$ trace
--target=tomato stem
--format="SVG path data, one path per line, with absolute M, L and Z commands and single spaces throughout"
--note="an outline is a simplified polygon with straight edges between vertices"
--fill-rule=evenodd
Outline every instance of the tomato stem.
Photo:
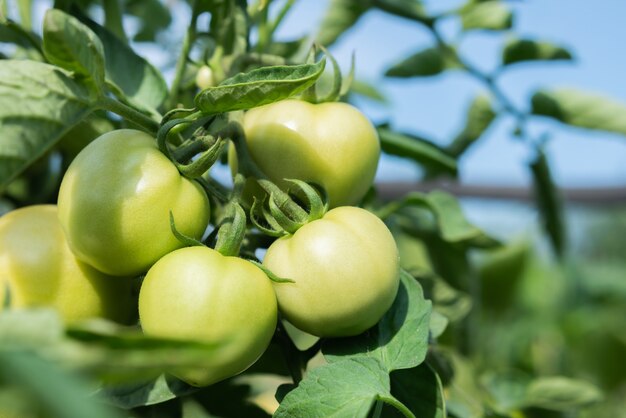
M 379 400 L 393 407 L 400 412 L 407 418 L 416 418 L 414 414 L 402 403 L 393 397 L 391 396 L 378 396 L 378 400 Z
M 159 123 L 148 116 L 122 103 L 117 100 L 107 96 L 104 96 L 100 98 L 98 107 L 116 114 L 142 128 L 154 136 L 159 128 Z

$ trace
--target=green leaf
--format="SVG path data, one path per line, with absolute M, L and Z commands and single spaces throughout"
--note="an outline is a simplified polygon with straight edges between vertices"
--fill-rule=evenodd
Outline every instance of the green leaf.
M 49 9 L 45 14 L 43 30 L 43 49 L 47 59 L 51 63 L 72 72 L 77 79 L 83 79 L 89 82 L 94 81 L 96 92 L 101 90 L 104 80 L 104 53 L 102 43 L 94 33 L 87 27 L 75 18 L 57 9 Z
M 516 63 L 528 61 L 544 61 L 567 60 L 572 60 L 572 54 L 565 48 L 548 42 L 529 39 L 521 39 L 513 38 L 507 42 L 502 53 L 502 61 L 503 65 L 510 65 Z
M 576 380 L 563 377 L 545 377 L 534 380 L 529 384 L 524 402 L 525 406 L 530 406 L 559 411 L 565 411 L 589 405 L 598 402 L 602 399 L 602 393 L 594 386 L 586 382 Z
M 442 315 L 451 322 L 459 321 L 469 313 L 472 307 L 472 300 L 469 295 L 454 288 L 440 277 L 430 272 L 418 271 L 411 271 L 422 286 L 427 299 L 432 300 L 433 306 L 433 314 L 431 317 L 431 331 L 433 331 L 433 318 L 435 313 Z M 455 260 L 447 254 L 448 264 L 452 264 Z M 437 335 L 432 336 L 437 337 Z
M 310 371 L 297 387 L 286 395 L 274 415 L 275 418 L 299 418 L 303 417 L 312 418 L 342 417 L 365 418 L 376 400 L 380 397 L 391 397 L 389 377 L 383 366 L 378 360 L 373 358 L 360 357 L 347 359 L 318 367 Z
M 431 302 L 424 299 L 423 293 L 420 285 L 410 274 L 402 270 L 400 274 L 401 283 L 395 301 L 390 309 L 373 328 L 358 336 L 349 338 L 332 339 L 327 341 L 322 350 L 326 359 L 330 362 L 336 362 L 348 357 L 354 358 L 371 357 L 378 359 L 388 372 L 399 369 L 407 369 L 417 366 L 424 360 L 428 347 L 428 339 L 431 309 Z
M 121 417 L 116 412 L 88 397 L 90 384 L 75 377 L 65 374 L 54 365 L 30 353 L 18 351 L 0 351 L 0 379 L 24 389 L 32 394 L 37 404 L 41 405 L 48 415 L 60 418 L 116 418 Z
M 31 348 L 51 347 L 62 341 L 64 334 L 63 324 L 58 314 L 53 309 L 34 309 L 32 310 L 10 310 L 0 313 L 0 349 Z
M 532 114 L 547 116 L 569 125 L 582 128 L 607 131 L 626 135 L 626 105 L 618 101 L 596 94 L 573 89 L 558 89 L 550 91 L 539 91 L 532 96 Z
M 529 165 L 532 173 L 536 203 L 538 208 L 544 229 L 550 240 L 553 250 L 557 256 L 562 257 L 566 248 L 566 227 L 564 221 L 564 217 L 561 198 L 557 188 L 553 181 L 551 171 L 545 154 L 542 149 L 538 149 L 536 158 Z
M 126 11 L 131 14 L 137 17 L 141 25 L 141 27 L 134 36 L 133 40 L 136 42 L 154 42 L 158 33 L 168 27 L 172 21 L 169 8 L 162 2 L 158 0 L 129 0 L 126 5 Z
M 222 82 L 219 86 L 207 88 L 198 94 L 195 99 L 196 106 L 206 114 L 211 114 L 248 109 L 282 100 L 302 92 L 314 83 L 321 75 L 325 66 L 325 59 L 315 64 L 308 64 L 288 66 L 276 66 L 259 68 L 246 73 L 239 74 Z
M 216 40 L 217 44 L 223 48 L 224 55 L 240 55 L 246 52 L 248 44 L 248 29 L 247 14 L 245 2 L 238 0 L 224 0 L 226 1 L 208 2 L 204 2 L 208 7 L 211 13 L 210 32 Z
M 428 23 L 432 20 L 427 16 L 426 11 L 420 0 L 374 0 L 374 6 L 388 13 L 416 21 L 421 22 Z
M 433 310 L 431 314 L 429 329 L 431 337 L 435 339 L 441 336 L 446 329 L 450 321 L 447 316 L 444 315 L 436 310 Z
M 322 21 L 319 27 L 319 31 L 316 37 L 316 42 L 327 47 L 331 45 L 346 31 L 353 26 L 364 13 L 372 7 L 372 0 L 330 0 L 329 5 Z
M 176 378 L 164 375 L 160 375 L 159 377 L 153 380 L 133 384 L 110 386 L 106 386 L 97 391 L 96 394 L 101 397 L 108 403 L 117 407 L 125 409 L 131 409 L 136 407 L 156 404 L 160 403 L 196 392 L 201 389 L 189 385 Z
M 167 86 L 160 72 L 147 61 L 138 55 L 126 44 L 106 29 L 83 15 L 79 15 L 80 20 L 88 26 L 99 37 L 103 44 L 105 59 L 106 81 L 114 89 L 117 96 L 125 99 L 132 104 L 144 110 L 153 110 L 158 108 L 164 101 L 168 93 Z
M 415 77 L 431 76 L 439 74 L 446 70 L 460 67 L 455 51 L 452 49 L 443 49 L 438 47 L 434 47 L 419 51 L 413 54 L 399 62 L 393 65 L 385 71 L 385 76 L 390 77 L 398 77 L 402 78 Z
M 505 5 L 497 1 L 487 1 L 478 3 L 471 3 L 465 6 L 461 9 L 460 14 L 463 30 L 475 30 L 473 29 L 497 31 L 511 29 L 513 21 L 513 15 L 510 9 Z
M 471 146 L 476 142 L 489 127 L 497 115 L 492 106 L 492 101 L 490 97 L 485 95 L 478 95 L 471 103 L 468 109 L 464 128 L 446 148 L 447 152 L 456 157 L 460 156 Z
M 374 101 L 380 103 L 386 104 L 388 101 L 383 92 L 378 89 L 375 85 L 361 80 L 355 79 L 350 86 L 349 94 L 355 94 L 366 98 Z
M 430 142 L 422 138 L 416 136 L 399 133 L 386 128 L 380 127 L 378 131 L 381 143 L 381 148 L 385 153 L 413 159 L 415 161 L 426 166 L 455 175 L 457 171 L 457 165 L 456 160 L 434 145 Z
M 46 152 L 73 126 L 85 118 L 93 109 L 92 99 L 86 88 L 69 77 L 67 73 L 56 67 L 38 62 L 21 60 L 0 60 L 0 138 L 0 190 L 27 167 Z
M 524 373 L 516 371 L 496 372 L 491 371 L 481 376 L 480 381 L 482 387 L 489 393 L 494 409 L 500 413 L 507 413 L 519 409 L 523 406 L 528 386 L 531 380 L 530 376 Z
M 425 362 L 417 367 L 409 369 L 395 371 L 391 373 L 391 394 L 407 406 L 416 417 L 435 418 L 446 418 L 446 412 L 442 385 L 438 376 Z M 386 416 L 383 412 L 382 416 Z

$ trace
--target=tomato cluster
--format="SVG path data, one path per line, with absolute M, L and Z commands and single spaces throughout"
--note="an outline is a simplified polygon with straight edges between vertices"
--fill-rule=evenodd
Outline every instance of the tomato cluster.
M 286 179 L 297 179 L 316 184 L 326 192 L 331 210 L 273 241 L 267 249 L 262 266 L 206 246 L 187 246 L 189 242 L 202 240 L 210 220 L 209 192 L 196 181 L 182 176 L 175 165 L 160 149 L 152 136 L 136 130 L 116 130 L 98 137 L 80 152 L 65 173 L 58 196 L 58 206 L 36 206 L 16 210 L 0 218 L 0 276 L 7 279 L 0 288 L 0 297 L 7 286 L 11 307 L 53 306 L 67 322 L 100 316 L 121 322 L 131 321 L 137 303 L 140 326 L 147 336 L 204 342 L 213 347 L 208 364 L 201 369 L 177 369 L 170 372 L 193 385 L 207 385 L 240 373 L 256 361 L 269 345 L 277 325 L 278 315 L 303 331 L 321 337 L 340 337 L 358 335 L 377 323 L 393 302 L 399 285 L 399 258 L 395 241 L 384 223 L 369 211 L 352 205 L 359 203 L 372 183 L 381 150 L 375 128 L 356 108 L 342 103 L 310 104 L 302 101 L 286 100 L 247 111 L 242 124 L 245 145 L 254 164 L 276 188 L 287 189 Z M 132 277 L 143 277 L 138 298 L 132 296 Z M 247 177 L 247 187 L 258 187 L 253 176 Z M 175 218 L 175 231 L 170 223 Z

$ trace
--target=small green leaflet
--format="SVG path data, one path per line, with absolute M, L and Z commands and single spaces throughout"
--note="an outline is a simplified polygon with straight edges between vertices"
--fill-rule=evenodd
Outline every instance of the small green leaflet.
M 0 65 L 0 137 L 0 190 L 34 161 L 47 151 L 73 126 L 84 119 L 93 109 L 92 97 L 86 88 L 72 79 L 66 72 L 56 67 L 39 62 L 23 60 L 1 60 Z
M 391 393 L 395 397 L 409 408 L 416 417 L 431 418 L 446 418 L 446 412 L 442 383 L 439 377 L 426 363 L 422 364 L 412 369 L 398 370 L 391 373 Z
M 496 31 L 510 29 L 513 23 L 513 15 L 510 9 L 504 4 L 498 1 L 486 1 L 484 2 L 468 4 L 461 9 L 460 14 L 463 30 L 489 30 Z
M 205 114 L 214 114 L 238 110 L 244 110 L 285 99 L 295 95 L 303 91 L 313 84 L 321 75 L 324 69 L 326 60 L 322 59 L 318 63 L 287 66 L 276 66 L 259 68 L 246 73 L 239 74 L 222 82 L 219 86 L 207 88 L 198 94 L 195 99 L 196 106 Z
M 373 328 L 358 336 L 349 338 L 331 339 L 323 346 L 323 352 L 326 359 L 330 362 L 336 362 L 348 357 L 354 358 L 367 357 L 373 357 L 378 359 L 388 372 L 399 369 L 407 369 L 417 366 L 424 360 L 428 347 L 428 338 L 432 303 L 425 299 L 420 285 L 410 274 L 403 270 L 400 275 L 401 283 L 395 301 L 389 310 Z
M 430 167 L 455 175 L 457 171 L 457 163 L 455 159 L 439 148 L 428 141 L 418 137 L 400 133 L 381 127 L 378 131 L 381 143 L 382 150 L 386 153 L 412 159 L 418 163 L 422 164 L 427 167 Z
M 201 389 L 191 386 L 173 377 L 164 375 L 160 375 L 158 378 L 145 382 L 135 383 L 105 387 L 101 388 L 97 393 L 105 402 L 124 409 L 131 409 L 136 407 L 157 404 L 177 397 L 187 395 Z
M 43 35 L 43 49 L 47 59 L 51 63 L 74 73 L 76 79 L 92 80 L 95 85 L 95 91 L 100 91 L 104 82 L 104 53 L 103 46 L 99 38 L 87 27 L 75 18 L 57 9 L 49 9 L 46 13 L 44 20 Z
M 476 142 L 489 127 L 497 115 L 493 108 L 491 97 L 484 95 L 478 95 L 471 103 L 468 109 L 464 128 L 446 148 L 449 153 L 456 157 L 461 155 L 471 146 Z
M 341 35 L 355 24 L 358 20 L 371 6 L 370 1 L 356 0 L 330 0 L 329 4 L 322 21 L 316 38 L 316 42 L 327 47 L 333 44 Z
M 522 62 L 536 61 L 572 60 L 572 54 L 565 48 L 548 42 L 529 39 L 521 39 L 513 38 L 507 42 L 502 53 L 502 64 L 509 65 Z
M 565 251 L 567 242 L 566 237 L 566 229 L 560 194 L 553 180 L 549 164 L 545 154 L 542 149 L 538 149 L 536 158 L 529 164 L 531 171 L 534 185 L 535 199 L 538 206 L 544 229 L 548 236 L 555 253 L 558 257 L 562 257 Z
M 431 76 L 439 74 L 448 69 L 453 69 L 461 67 L 456 57 L 456 52 L 451 49 L 443 49 L 438 47 L 434 47 L 418 51 L 387 69 L 385 73 L 386 77 L 397 77 L 402 78 Z
M 602 399 L 602 393 L 594 386 L 586 382 L 571 379 L 563 377 L 544 377 L 533 380 L 528 387 L 524 402 L 525 406 L 530 406 L 559 411 L 569 410 L 598 402 Z
M 606 131 L 626 135 L 626 104 L 597 94 L 574 89 L 543 90 L 536 92 L 532 97 L 532 114 L 547 116 L 569 125 L 582 128 Z

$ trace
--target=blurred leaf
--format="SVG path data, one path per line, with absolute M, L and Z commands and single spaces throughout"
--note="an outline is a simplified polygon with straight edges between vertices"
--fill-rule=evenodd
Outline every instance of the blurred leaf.
M 84 80 L 95 87 L 94 91 L 99 92 L 102 88 L 104 80 L 104 53 L 102 44 L 96 35 L 87 27 L 75 18 L 57 9 L 49 9 L 45 14 L 43 30 L 43 49 L 47 59 L 51 63 L 72 72 L 75 78 Z
M 559 258 L 563 257 L 567 245 L 566 238 L 566 227 L 564 221 L 564 216 L 560 194 L 553 180 L 550 168 L 545 154 L 542 149 L 538 149 L 536 159 L 530 163 L 530 167 L 533 178 L 535 197 L 536 203 L 543 223 L 543 227 L 549 238 L 553 249 L 555 253 Z
M 436 310 L 433 310 L 431 314 L 429 329 L 431 338 L 435 339 L 442 335 L 446 329 L 450 321 L 446 316 L 440 313 Z
M 278 418 L 289 418 L 302 417 L 313 418 L 344 417 L 365 418 L 376 400 L 382 397 L 391 399 L 389 376 L 380 361 L 374 358 L 366 357 L 344 359 L 333 363 L 318 367 L 310 371 L 297 387 L 285 396 L 273 417 Z
M 282 323 L 285 330 L 290 339 L 298 350 L 303 351 L 307 350 L 314 346 L 320 339 L 319 337 L 309 334 L 297 328 L 289 322 L 283 319 Z
M 489 371 L 480 377 L 481 386 L 486 389 L 490 396 L 495 410 L 501 413 L 507 413 L 518 409 L 523 406 L 528 386 L 531 381 L 531 377 L 524 373 L 517 371 L 495 372 Z
M 347 338 L 336 338 L 327 341 L 322 350 L 325 357 L 330 363 L 340 361 L 347 357 L 351 358 L 370 357 L 377 358 L 388 371 L 411 368 L 417 366 L 424 360 L 428 347 L 428 340 L 431 306 L 431 302 L 424 299 L 421 287 L 409 273 L 402 271 L 400 275 L 401 283 L 395 301 L 390 309 L 373 328 L 358 336 Z
M 455 157 L 459 157 L 471 146 L 476 142 L 489 127 L 497 115 L 492 106 L 492 101 L 490 97 L 485 95 L 478 95 L 471 103 L 468 109 L 464 128 L 446 148 L 449 154 Z
M 416 417 L 433 418 L 443 418 L 447 417 L 442 385 L 438 375 L 424 362 L 416 368 L 395 371 L 391 373 L 391 394 L 407 406 Z M 388 416 L 383 413 L 383 416 Z
M 327 47 L 331 45 L 346 31 L 353 26 L 362 15 L 372 6 L 373 0 L 330 0 L 329 4 L 319 28 L 316 38 L 316 42 Z
M 28 59 L 37 60 L 43 60 L 42 41 L 39 36 L 12 20 L 7 18 L 0 11 L 0 43 L 9 43 L 24 50 Z M 15 59 L 18 53 L 18 51 L 14 56 Z
M 537 61 L 572 60 L 572 54 L 565 48 L 548 42 L 529 39 L 525 39 L 511 38 L 506 44 L 502 53 L 502 64 L 509 65 L 516 63 L 528 61 Z
M 33 61 L 13 60 L 0 60 L 0 138 L 0 190 L 27 167 L 50 149 L 69 129 L 87 116 L 93 109 L 92 99 L 87 89 L 69 77 L 67 73 L 57 67 Z
M 378 127 L 378 133 L 380 138 L 382 150 L 388 154 L 412 159 L 418 163 L 422 164 L 427 167 L 432 167 L 456 176 L 457 168 L 456 160 L 451 157 L 432 143 L 422 138 L 412 135 L 399 133 L 383 127 Z
M 51 364 L 30 353 L 15 351 L 0 351 L 0 378 L 18 387 L 26 389 L 46 411 L 56 418 L 114 418 L 121 417 L 116 412 L 88 397 L 89 385 L 73 376 L 63 373 Z
M 455 417 L 462 418 L 482 418 L 486 416 L 485 406 L 483 401 L 484 395 L 476 380 L 477 373 L 472 363 L 468 360 L 450 349 L 437 348 L 434 352 L 446 359 L 450 364 L 454 373 L 452 379 L 443 387 L 446 394 L 446 408 L 449 414 Z
M 388 13 L 409 19 L 421 22 L 429 22 L 431 21 L 426 12 L 421 0 L 374 0 L 374 6 Z
M 104 48 L 105 62 L 105 74 L 107 83 L 115 90 L 114 92 L 118 97 L 127 99 L 130 103 L 144 110 L 153 111 L 163 103 L 168 93 L 167 86 L 160 72 L 146 60 L 135 53 L 133 49 L 106 29 L 79 12 L 75 12 L 79 19 L 95 32 L 102 42 Z
M 398 77 L 403 78 L 412 77 L 431 76 L 439 74 L 444 71 L 450 69 L 460 68 L 460 65 L 456 57 L 456 53 L 452 50 L 444 50 L 438 47 L 436 48 L 430 48 L 419 51 L 413 54 L 388 68 L 384 75 L 388 77 Z
M 374 85 L 370 83 L 360 80 L 355 79 L 352 83 L 349 90 L 349 94 L 355 94 L 361 96 L 379 103 L 389 103 L 383 92 Z
M 429 272 L 416 272 L 412 272 L 423 287 L 426 298 L 433 301 L 433 310 L 444 316 L 451 322 L 456 322 L 463 318 L 470 312 L 472 305 L 472 300 L 469 295 L 452 287 L 443 279 Z
M 276 66 L 259 68 L 246 73 L 239 74 L 222 82 L 219 86 L 206 88 L 196 96 L 195 101 L 198 108 L 206 114 L 213 114 L 238 110 L 248 109 L 288 98 L 303 91 L 314 83 L 322 75 L 325 65 L 325 60 L 321 59 L 317 64 L 307 64 L 288 66 Z
M 129 0 L 125 7 L 127 12 L 137 17 L 141 25 L 139 29 L 132 39 L 136 42 L 152 42 L 156 40 L 156 36 L 158 32 L 167 28 L 170 24 L 172 20 L 169 10 L 164 3 L 158 0 Z
M 211 34 L 215 37 L 217 44 L 223 48 L 224 55 L 236 55 L 246 53 L 248 46 L 248 27 L 246 6 L 246 2 L 241 0 L 224 0 L 220 1 L 202 2 L 207 6 L 211 14 L 210 28 Z
M 487 1 L 485 2 L 472 2 L 463 7 L 459 13 L 461 18 L 462 26 L 464 30 L 472 30 L 477 29 L 498 31 L 512 28 L 513 19 L 513 15 L 510 9 L 504 4 L 498 1 Z
M 558 89 L 550 91 L 538 91 L 532 97 L 532 113 L 536 115 L 548 116 L 566 124 L 578 127 L 613 132 L 626 135 L 626 104 L 596 94 L 573 89 Z
M 0 312 L 0 350 L 20 348 L 25 349 L 35 349 L 43 347 L 51 347 L 62 341 L 64 334 L 63 324 L 57 312 L 51 309 L 44 309 L 14 310 L 8 310 L 4 312 Z
M 565 411 L 599 402 L 602 398 L 602 393 L 594 386 L 588 383 L 563 377 L 542 377 L 534 380 L 529 384 L 525 399 L 524 405 L 559 411 Z
M 122 409 L 130 409 L 141 406 L 157 404 L 174 398 L 196 392 L 201 389 L 189 385 L 173 377 L 164 375 L 160 375 L 157 379 L 133 384 L 106 386 L 97 391 L 97 395 L 101 396 L 106 402 Z

